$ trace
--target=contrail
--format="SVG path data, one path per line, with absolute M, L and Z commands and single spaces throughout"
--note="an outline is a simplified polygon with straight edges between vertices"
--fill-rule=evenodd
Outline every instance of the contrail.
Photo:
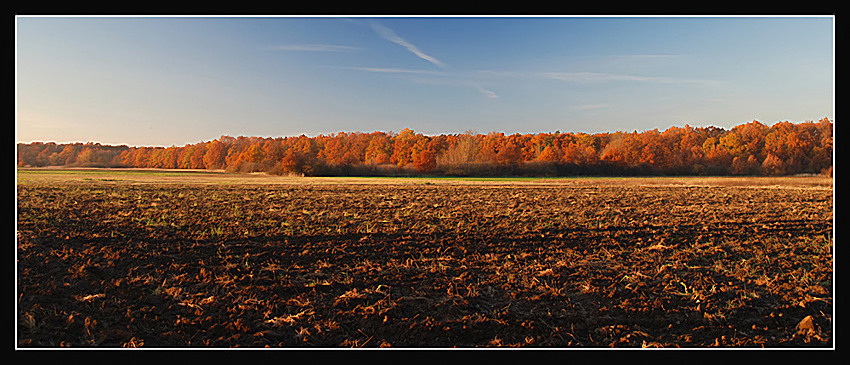
M 404 47 L 419 57 L 437 66 L 442 67 L 446 66 L 442 62 L 431 56 L 426 54 L 396 34 L 391 29 L 376 23 L 372 22 L 371 25 L 374 31 L 384 38 L 392 42 Z
M 483 93 L 489 98 L 493 99 L 497 99 L 498 95 L 494 92 L 490 90 L 485 89 L 479 85 L 477 84 L 473 84 L 473 86 L 481 92 Z
M 367 67 L 346 67 L 344 68 L 363 71 L 382 73 L 394 73 L 417 74 L 442 75 L 445 73 L 440 71 L 422 70 L 409 69 L 391 68 Z
M 375 22 L 370 22 L 372 29 L 379 35 L 385 39 L 404 47 L 417 56 L 439 67 L 444 68 L 448 67 L 443 62 L 421 51 L 415 46 L 399 36 L 392 30 L 382 25 Z M 384 69 L 374 68 L 359 68 L 366 71 L 381 72 L 414 73 L 428 74 L 429 72 L 418 70 Z M 462 82 L 462 84 L 470 85 L 483 94 L 492 99 L 498 99 L 499 97 L 495 92 L 486 89 L 475 83 L 471 83 Z M 457 84 L 455 81 L 451 83 Z

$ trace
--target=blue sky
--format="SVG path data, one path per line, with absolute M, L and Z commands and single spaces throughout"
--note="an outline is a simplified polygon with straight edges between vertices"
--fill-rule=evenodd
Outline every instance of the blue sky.
M 748 17 L 167 17 L 56 17 L 17 17 L 16 22 L 16 132 L 18 141 L 91 142 L 145 146 L 177 146 L 211 140 L 223 135 L 269 137 L 400 130 L 407 127 L 424 134 L 500 131 L 506 133 L 639 131 L 685 125 L 731 127 L 754 119 L 766 124 L 834 118 L 834 18 L 830 16 Z

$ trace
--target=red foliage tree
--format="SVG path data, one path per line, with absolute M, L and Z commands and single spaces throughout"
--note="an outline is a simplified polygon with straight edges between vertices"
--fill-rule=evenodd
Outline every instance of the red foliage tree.
M 416 141 L 416 136 L 413 130 L 405 128 L 394 138 L 393 149 L 393 153 L 391 156 L 391 162 L 395 163 L 399 167 L 403 167 L 412 162 L 413 158 L 412 149 Z
M 436 157 L 432 152 L 427 149 L 424 149 L 415 154 L 413 159 L 413 163 L 417 171 L 423 173 L 430 173 L 435 169 L 436 165 Z
M 223 142 L 217 139 L 210 142 L 207 150 L 204 155 L 203 159 L 204 167 L 207 169 L 221 169 L 224 167 L 225 159 L 227 155 L 227 151 L 226 147 Z
M 657 129 L 638 133 L 549 133 L 505 135 L 499 131 L 483 135 L 469 131 L 459 135 L 425 136 L 405 127 L 398 135 L 383 133 L 340 132 L 330 136 L 271 138 L 223 136 L 216 140 L 177 147 L 146 147 L 104 146 L 97 143 L 60 144 L 36 142 L 17 145 L 18 166 L 49 166 L 57 165 L 227 169 L 231 171 L 263 171 L 272 173 L 329 174 L 352 171 L 344 166 L 394 164 L 400 169 L 410 165 L 423 173 L 463 174 L 517 172 L 518 167 L 539 168 L 547 174 L 559 171 L 557 165 L 582 166 L 604 172 L 647 172 L 744 175 L 759 174 L 831 173 L 833 162 L 833 122 L 825 118 L 816 122 L 793 123 L 779 122 L 770 127 L 755 121 L 737 126 L 728 131 L 717 127 L 672 127 L 660 133 Z
M 393 143 L 385 133 L 381 132 L 376 132 L 372 134 L 370 139 L 364 152 L 364 163 L 373 165 L 386 164 L 392 163 L 393 147 Z
M 538 161 L 547 162 L 561 162 L 564 156 L 563 151 L 556 145 L 552 144 L 544 148 L 541 153 L 538 154 L 537 159 Z
M 497 165 L 502 166 L 515 166 L 519 165 L 522 161 L 523 156 L 521 147 L 515 142 L 510 140 L 505 140 L 503 145 L 498 147 L 498 151 L 495 156 L 495 161 Z

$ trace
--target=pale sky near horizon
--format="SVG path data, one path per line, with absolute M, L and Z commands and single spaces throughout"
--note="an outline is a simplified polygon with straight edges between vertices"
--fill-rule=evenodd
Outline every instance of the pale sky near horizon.
M 90 142 L 137 146 L 178 146 L 212 140 L 223 135 L 269 137 L 400 130 L 406 127 L 428 135 L 461 133 L 469 129 L 481 133 L 598 132 L 664 130 L 672 126 L 715 126 L 728 128 L 754 120 L 770 125 L 780 121 L 800 122 L 834 117 L 834 16 L 736 17 L 369 17 L 317 16 L 251 17 L 108 17 L 20 16 L 16 18 L 16 141 Z

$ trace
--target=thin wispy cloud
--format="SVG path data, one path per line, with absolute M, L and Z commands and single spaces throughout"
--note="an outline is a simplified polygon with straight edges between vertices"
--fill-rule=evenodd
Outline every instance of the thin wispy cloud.
M 718 81 L 703 79 L 690 79 L 670 77 L 664 77 L 644 76 L 610 73 L 588 72 L 542 72 L 539 76 L 550 79 L 568 82 L 585 83 L 593 83 L 619 81 L 646 82 L 658 83 L 681 84 L 685 83 L 700 84 L 716 83 Z
M 415 46 L 399 36 L 392 30 L 384 26 L 374 22 L 370 23 L 373 30 L 382 37 L 387 40 L 402 46 L 417 56 L 439 67 L 444 67 L 445 65 L 439 60 L 421 51 Z
M 322 52 L 346 52 L 360 50 L 361 48 L 349 46 L 326 44 L 294 44 L 290 45 L 279 45 L 266 47 L 267 50 L 286 51 L 299 51 Z
M 390 68 L 368 67 L 344 67 L 347 69 L 357 70 L 362 71 L 380 73 L 387 73 L 410 74 L 419 74 L 442 75 L 446 74 L 443 72 L 428 70 L 407 69 L 395 68 Z
M 661 81 L 665 78 L 658 78 L 630 75 L 608 73 L 586 72 L 547 72 L 540 74 L 546 78 L 570 82 L 588 83 L 593 82 L 620 81 Z
M 485 95 L 489 98 L 493 99 L 497 99 L 499 97 L 496 93 L 491 90 L 484 89 L 484 88 L 477 84 L 473 84 L 474 87 Z
M 391 29 L 376 22 L 368 22 L 369 25 L 375 33 L 384 39 L 403 47 L 418 57 L 436 66 L 440 67 L 444 71 L 434 71 L 413 69 L 370 67 L 351 67 L 348 69 L 379 73 L 420 75 L 441 76 L 440 78 L 426 77 L 416 77 L 408 79 L 412 82 L 425 84 L 470 87 L 476 90 L 491 99 L 497 99 L 499 96 L 493 91 L 484 88 L 474 81 L 471 81 L 468 73 L 460 71 L 446 71 L 449 67 L 444 63 L 432 55 L 427 54 L 411 43 L 399 36 Z

